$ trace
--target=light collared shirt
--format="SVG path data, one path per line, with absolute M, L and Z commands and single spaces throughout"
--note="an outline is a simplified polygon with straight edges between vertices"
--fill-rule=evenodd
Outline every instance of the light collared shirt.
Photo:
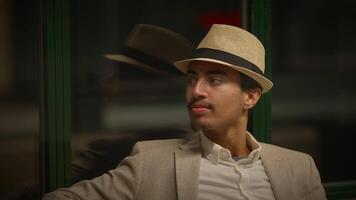
M 211 141 L 206 137 L 204 133 L 200 132 L 202 155 L 200 169 L 198 199 L 201 200 L 216 200 L 249 199 L 249 200 L 258 199 L 270 200 L 275 199 L 272 191 L 271 184 L 262 163 L 260 156 L 262 147 L 252 135 L 247 132 L 247 145 L 252 150 L 248 156 L 244 158 L 240 158 L 232 157 L 230 151 Z

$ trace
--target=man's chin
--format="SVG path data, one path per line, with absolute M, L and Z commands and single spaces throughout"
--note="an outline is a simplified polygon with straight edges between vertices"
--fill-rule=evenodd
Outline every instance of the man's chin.
M 197 121 L 191 121 L 191 126 L 194 131 L 197 131 L 202 130 L 202 131 L 211 129 L 212 128 L 209 124 Z

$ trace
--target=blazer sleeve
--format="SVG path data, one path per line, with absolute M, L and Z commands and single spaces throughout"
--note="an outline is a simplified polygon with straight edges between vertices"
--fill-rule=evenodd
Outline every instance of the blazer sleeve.
M 314 161 L 312 157 L 308 155 L 310 166 L 310 192 L 307 199 L 314 200 L 323 200 L 327 199 L 326 196 L 324 188 L 321 182 L 320 174 L 319 173 Z
M 69 188 L 61 188 L 54 191 L 45 195 L 41 200 L 64 200 L 69 199 L 74 200 L 95 200 L 102 199 L 109 200 L 120 199 L 124 200 L 129 199 L 135 199 L 140 182 L 141 175 L 142 171 L 142 162 L 143 156 L 140 151 L 139 142 L 133 148 L 132 152 L 129 156 L 122 160 L 118 167 L 101 176 L 98 177 L 91 180 L 82 181 L 75 184 Z

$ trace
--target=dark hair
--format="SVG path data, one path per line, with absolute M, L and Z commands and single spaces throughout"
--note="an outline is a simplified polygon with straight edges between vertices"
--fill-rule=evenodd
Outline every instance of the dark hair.
M 247 91 L 253 89 L 258 88 L 262 90 L 262 86 L 256 81 L 248 76 L 242 73 L 240 73 L 240 82 L 241 88 L 243 91 Z

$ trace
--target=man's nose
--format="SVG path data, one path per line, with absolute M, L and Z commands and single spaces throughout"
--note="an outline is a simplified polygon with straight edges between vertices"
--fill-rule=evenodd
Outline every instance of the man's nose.
M 207 95 L 207 90 L 206 85 L 204 81 L 205 80 L 198 80 L 194 86 L 193 91 L 193 95 L 195 98 L 199 98 L 206 97 Z

